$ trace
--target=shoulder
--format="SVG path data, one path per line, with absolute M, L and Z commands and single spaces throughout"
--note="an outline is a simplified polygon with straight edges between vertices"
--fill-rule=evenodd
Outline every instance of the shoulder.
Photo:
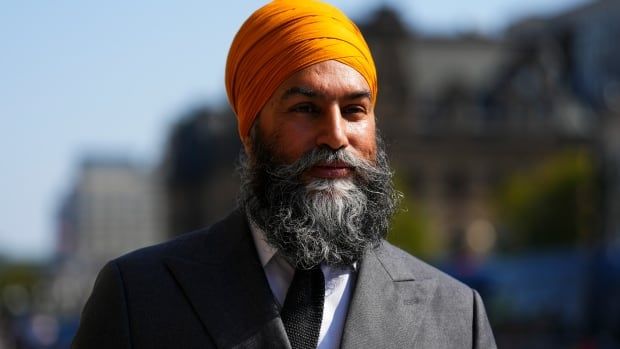
M 496 348 L 492 332 L 483 303 L 479 295 L 475 290 L 425 262 L 386 242 L 384 242 L 372 251 L 393 281 L 398 282 L 401 289 L 407 288 L 406 295 L 416 294 L 420 302 L 416 311 L 418 316 L 424 316 L 424 322 L 421 326 L 425 329 L 416 335 L 416 347 L 438 347 L 438 339 L 443 343 L 442 347 L 461 347 Z

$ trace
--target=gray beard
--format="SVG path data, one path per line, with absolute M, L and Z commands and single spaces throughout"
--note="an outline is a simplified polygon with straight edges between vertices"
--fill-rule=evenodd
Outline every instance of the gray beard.
M 240 169 L 241 183 L 239 203 L 249 217 L 264 233 L 267 243 L 276 249 L 296 268 L 308 269 L 323 262 L 336 267 L 350 266 L 361 258 L 368 249 L 377 246 L 387 233 L 390 220 L 398 205 L 401 194 L 394 189 L 391 180 L 392 176 L 383 144 L 377 136 L 377 154 L 375 163 L 354 156 L 343 148 L 336 151 L 323 147 L 314 149 L 292 164 L 286 164 L 276 156 L 271 145 L 263 143 L 256 134 L 253 144 L 254 155 L 251 160 L 242 152 L 240 159 Z M 355 168 L 352 178 L 331 180 L 321 179 L 306 183 L 301 180 L 301 175 L 317 163 L 342 161 Z

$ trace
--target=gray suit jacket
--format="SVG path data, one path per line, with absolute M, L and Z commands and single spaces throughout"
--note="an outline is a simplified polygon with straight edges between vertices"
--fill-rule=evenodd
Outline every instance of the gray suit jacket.
M 206 230 L 188 234 L 166 243 L 139 250 L 109 262 L 100 272 L 91 295 L 83 311 L 79 329 L 73 343 L 72 348 L 290 348 L 277 306 L 262 269 L 243 212 L 235 211 L 225 219 Z M 342 339 L 342 348 L 494 348 L 495 344 L 481 299 L 475 291 L 384 241 L 381 246 L 367 253 L 361 262 L 357 282 L 350 305 Z

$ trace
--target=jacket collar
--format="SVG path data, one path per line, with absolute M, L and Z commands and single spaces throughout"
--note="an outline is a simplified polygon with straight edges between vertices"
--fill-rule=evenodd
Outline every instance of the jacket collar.
M 394 343 L 393 347 L 414 347 L 416 334 L 425 317 L 429 311 L 436 287 L 436 281 L 420 268 L 421 262 L 384 242 L 377 248 L 367 253 L 361 263 L 357 282 L 350 305 L 345 325 L 341 347 L 345 349 L 386 347 L 386 343 Z
M 208 229 L 198 241 L 191 240 L 195 246 L 189 246 L 194 253 L 167 257 L 164 262 L 177 282 L 208 332 L 212 337 L 218 348 L 257 348 L 261 347 L 290 348 L 282 322 L 279 317 L 278 309 L 266 280 L 243 213 L 239 209 L 230 214 L 227 218 Z

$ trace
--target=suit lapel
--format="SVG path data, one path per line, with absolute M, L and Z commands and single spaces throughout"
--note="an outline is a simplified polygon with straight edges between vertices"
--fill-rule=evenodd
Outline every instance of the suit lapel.
M 356 285 L 349 309 L 343 335 L 342 344 L 342 349 L 392 347 L 413 347 L 416 334 L 425 316 L 429 310 L 436 286 L 436 280 L 422 277 L 411 270 L 411 264 L 407 267 L 401 258 L 397 258 L 392 247 L 388 248 L 384 244 L 373 251 L 368 252 L 361 263 Z
M 165 262 L 206 329 L 214 340 L 218 348 L 291 348 L 289 343 L 277 307 L 261 266 L 243 214 L 238 211 L 208 230 L 204 242 L 204 246 L 197 246 L 196 252 L 187 258 L 173 257 L 167 258 Z

